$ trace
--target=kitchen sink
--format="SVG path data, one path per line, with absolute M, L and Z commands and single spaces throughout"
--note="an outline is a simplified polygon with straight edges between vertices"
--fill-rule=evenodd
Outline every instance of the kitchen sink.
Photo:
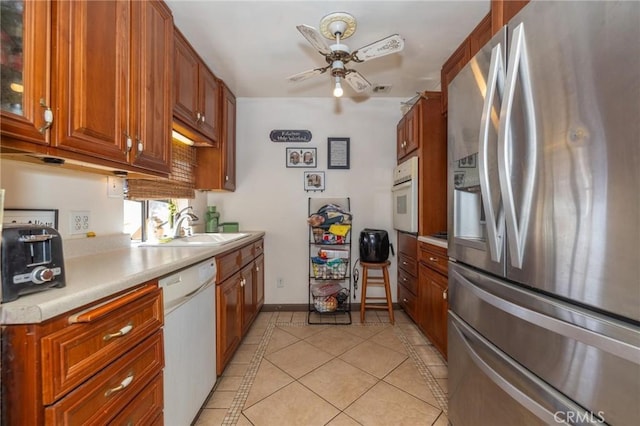
M 250 235 L 249 233 L 200 233 L 189 236 L 172 239 L 166 241 L 150 242 L 141 243 L 140 246 L 163 247 L 177 247 L 200 246 L 217 246 L 226 244 L 246 237 Z

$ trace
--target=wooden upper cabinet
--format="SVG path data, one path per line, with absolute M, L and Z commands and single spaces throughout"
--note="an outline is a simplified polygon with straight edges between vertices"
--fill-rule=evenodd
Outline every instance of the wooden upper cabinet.
M 136 145 L 132 161 L 135 166 L 169 172 L 171 161 L 172 90 L 173 50 L 173 21 L 171 12 L 164 2 L 157 1 L 133 2 L 132 4 L 134 21 L 132 31 L 134 41 L 132 45 L 137 49 L 133 56 L 132 74 L 138 83 L 134 87 L 137 92 L 132 97 L 132 105 L 131 109 L 133 134 L 136 135 Z M 142 146 L 137 146 L 138 141 L 142 142 Z
M 128 3 L 105 1 L 65 1 L 53 3 L 54 52 L 53 61 L 53 108 L 56 114 L 53 143 L 57 147 L 126 163 L 128 155 L 127 140 L 131 135 L 128 117 L 130 73 L 130 38 L 129 33 L 131 13 Z
M 419 146 L 420 140 L 419 140 L 421 120 L 422 108 L 421 102 L 419 99 L 397 124 L 397 159 L 398 163 L 402 162 L 407 156 L 415 151 Z
M 236 97 L 223 82 L 219 81 L 221 97 L 220 104 L 220 114 L 221 136 L 217 147 L 206 147 L 198 148 L 197 155 L 197 164 L 195 171 L 196 188 L 206 190 L 220 190 L 235 191 L 236 187 Z
M 469 39 L 467 37 L 463 42 L 443 65 L 441 71 L 442 108 L 442 112 L 446 113 L 448 106 L 448 85 L 455 77 L 471 58 L 471 51 Z
M 2 15 L 2 30 L 3 38 L 0 46 L 2 57 L 0 77 L 1 92 L 0 125 L 2 139 L 10 138 L 14 141 L 22 141 L 45 145 L 49 143 L 49 133 L 46 129 L 45 112 L 50 105 L 50 94 L 49 90 L 50 72 L 49 38 L 51 33 L 51 3 L 43 1 L 26 1 L 24 2 L 3 2 Z M 6 40 L 4 34 L 11 35 Z M 20 83 L 23 89 L 20 94 Z
M 178 29 L 175 29 L 174 87 L 174 129 L 193 140 L 197 145 L 212 146 L 218 142 L 219 138 L 220 89 L 218 81 L 214 75 L 202 61 L 198 55 Z
M 155 172 L 168 174 L 170 166 L 170 119 L 171 115 L 170 88 L 171 80 L 172 16 L 165 4 L 156 0 L 147 2 L 81 1 L 53 2 L 54 49 L 52 86 L 54 110 L 57 114 L 52 144 L 58 148 L 124 164 L 131 164 Z
M 494 34 L 502 28 L 514 16 L 525 6 L 529 3 L 529 0 L 491 0 L 491 34 Z
M 469 36 L 470 59 L 490 40 L 492 36 L 491 27 L 492 17 L 490 12 L 485 17 L 476 27 Z

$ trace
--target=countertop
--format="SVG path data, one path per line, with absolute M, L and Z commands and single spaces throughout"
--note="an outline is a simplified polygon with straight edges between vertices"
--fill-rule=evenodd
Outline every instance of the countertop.
M 418 241 L 426 242 L 427 243 L 447 249 L 448 245 L 448 244 L 447 240 L 443 239 L 426 236 L 418 236 Z
M 23 296 L 14 301 L 0 305 L 0 325 L 17 324 L 40 323 L 64 313 L 154 279 L 158 278 L 206 259 L 241 247 L 264 236 L 264 232 L 252 232 L 244 231 L 252 235 L 217 247 L 157 247 L 130 245 L 121 248 L 65 259 L 66 284 L 65 288 L 54 288 L 34 294 Z

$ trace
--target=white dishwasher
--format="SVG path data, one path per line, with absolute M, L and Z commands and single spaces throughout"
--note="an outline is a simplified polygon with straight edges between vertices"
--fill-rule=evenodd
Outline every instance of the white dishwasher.
M 216 339 L 215 290 L 216 264 L 212 258 L 159 279 L 159 284 L 163 291 L 163 298 L 165 318 L 164 323 L 164 348 L 165 364 L 163 377 L 164 387 L 164 424 L 174 426 L 187 426 L 191 424 L 216 382 Z

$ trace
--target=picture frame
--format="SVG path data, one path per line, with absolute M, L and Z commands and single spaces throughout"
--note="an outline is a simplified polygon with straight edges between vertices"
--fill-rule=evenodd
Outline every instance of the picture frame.
M 286 148 L 286 157 L 285 159 L 287 168 L 317 168 L 317 148 L 308 148 L 292 147 L 290 148 Z
M 324 171 L 305 171 L 303 175 L 304 177 L 304 191 L 325 191 L 325 175 Z
M 51 227 L 57 230 L 58 228 L 58 209 L 18 209 L 6 208 L 4 211 L 4 216 L 2 220 L 4 225 L 11 224 L 30 224 L 41 225 Z
M 459 159 L 458 162 L 459 168 L 476 168 L 477 166 L 477 152 L 466 157 Z
M 336 137 L 332 138 L 328 138 L 328 156 L 327 169 L 350 169 L 350 138 L 344 137 Z

